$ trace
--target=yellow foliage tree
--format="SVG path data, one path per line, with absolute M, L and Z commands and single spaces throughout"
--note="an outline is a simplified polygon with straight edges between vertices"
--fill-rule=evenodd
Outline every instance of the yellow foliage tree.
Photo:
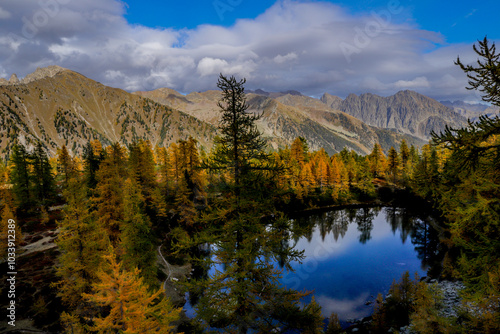
M 293 142 L 291 146 L 291 156 L 292 160 L 295 160 L 299 165 L 303 165 L 307 160 L 308 147 L 305 139 L 301 137 L 297 137 Z
M 380 144 L 376 143 L 373 148 L 372 153 L 367 157 L 369 157 L 369 161 L 370 171 L 373 175 L 375 177 L 384 177 L 385 175 L 386 167 L 387 163 L 386 158 L 384 154 L 380 145 Z
M 58 176 L 62 177 L 65 189 L 68 184 L 70 179 L 75 176 L 76 170 L 77 170 L 76 165 L 73 159 L 70 155 L 65 145 L 63 145 L 61 149 L 58 149 L 57 156 L 57 172 Z
M 61 252 L 59 259 L 59 265 L 57 269 L 57 275 L 61 279 L 56 283 L 53 284 L 58 287 L 59 295 L 67 306 L 72 309 L 77 309 L 77 314 L 84 313 L 86 306 L 81 303 L 81 293 L 90 291 L 91 284 L 96 280 L 96 273 L 102 261 L 101 255 L 106 249 L 109 242 L 105 230 L 97 224 L 95 219 L 89 209 L 89 202 L 86 197 L 87 189 L 78 181 L 74 179 L 70 179 L 65 195 L 68 203 L 64 213 L 64 219 L 58 225 L 60 232 L 56 242 Z
M 329 318 L 328 326 L 327 327 L 326 334 L 338 334 L 342 332 L 342 328 L 340 324 L 338 316 L 336 313 L 332 312 L 332 313 Z
M 311 163 L 306 163 L 303 167 L 300 172 L 300 183 L 301 185 L 304 189 L 306 195 L 310 192 L 316 187 L 316 183 L 311 167 Z
M 126 165 L 126 160 L 124 148 L 118 144 L 114 144 L 107 148 L 107 154 L 105 158 L 101 163 L 99 169 L 96 174 L 96 178 L 98 182 L 94 194 L 93 203 L 95 206 L 99 225 L 105 229 L 111 240 L 115 245 L 118 241 L 121 222 L 124 220 L 123 193 L 124 182 L 127 176 Z
M 92 319 L 93 325 L 89 327 L 90 332 L 105 333 L 142 334 L 155 333 L 173 333 L 171 323 L 178 319 L 181 309 L 175 309 L 165 297 L 161 298 L 162 292 L 161 288 L 154 293 L 149 291 L 147 286 L 139 275 L 140 271 L 136 268 L 132 271 L 123 270 L 117 261 L 114 251 L 111 247 L 109 253 L 104 256 L 108 269 L 98 271 L 98 281 L 92 286 L 96 293 L 90 294 L 83 294 L 84 299 L 110 310 L 106 316 Z

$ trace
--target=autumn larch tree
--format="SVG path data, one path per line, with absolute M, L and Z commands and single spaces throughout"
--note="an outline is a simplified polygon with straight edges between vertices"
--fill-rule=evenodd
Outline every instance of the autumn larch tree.
M 116 143 L 108 147 L 103 160 L 99 163 L 99 168 L 95 175 L 96 182 L 94 191 L 94 195 L 92 199 L 99 224 L 105 229 L 114 246 L 118 243 L 120 232 L 120 225 L 124 218 L 124 208 L 123 204 L 124 194 L 124 182 L 127 176 L 126 161 L 124 148 L 120 144 Z
M 173 333 L 172 323 L 178 319 L 181 309 L 175 309 L 163 295 L 164 290 L 160 289 L 153 293 L 149 291 L 149 287 L 141 276 L 139 269 L 124 270 L 117 259 L 111 247 L 104 259 L 106 264 L 98 273 L 98 279 L 93 285 L 93 293 L 83 293 L 84 299 L 101 307 L 103 315 L 87 320 L 93 323 L 89 328 L 90 332 L 105 333 L 143 334 L 158 333 L 164 334 Z
M 469 122 L 468 126 L 461 129 L 446 128 L 442 134 L 432 134 L 434 146 L 444 148 L 450 154 L 441 173 L 438 204 L 449 221 L 453 241 L 460 249 L 461 253 L 457 267 L 468 288 L 476 295 L 469 299 L 481 310 L 469 318 L 470 328 L 465 329 L 471 332 L 496 333 L 500 331 L 500 305 L 498 301 L 500 297 L 500 244 L 498 237 L 500 230 L 500 117 L 481 116 L 476 123 Z M 474 51 L 480 57 L 474 65 L 464 65 L 458 57 L 456 63 L 467 75 L 469 82 L 467 89 L 479 90 L 482 94 L 482 99 L 496 106 L 500 106 L 500 55 L 497 51 L 494 43 L 490 44 L 486 37 L 478 45 L 474 45 Z
M 152 198 L 154 190 L 157 184 L 156 179 L 154 155 L 149 141 L 140 140 L 129 145 L 129 173 L 131 178 L 133 178 L 140 187 L 143 199 L 146 206 L 144 208 L 149 217 L 153 217 Z
M 386 165 L 386 159 L 381 147 L 379 143 L 375 143 L 373 149 L 371 153 L 368 157 L 369 157 L 369 162 L 370 170 L 374 178 L 386 176 L 385 175 Z
M 79 317 L 88 313 L 90 306 L 82 303 L 82 293 L 91 291 L 91 285 L 97 280 L 97 272 L 102 262 L 102 255 L 109 245 L 109 241 L 106 231 L 96 223 L 96 218 L 90 210 L 91 206 L 87 197 L 87 190 L 84 181 L 73 178 L 69 180 L 68 187 L 64 194 L 67 204 L 64 213 L 64 219 L 58 225 L 60 232 L 56 242 L 61 252 L 57 269 L 59 280 L 55 285 L 59 288 L 59 295 L 70 311 L 74 311 L 74 316 Z
M 70 155 L 65 145 L 58 149 L 57 162 L 57 173 L 62 177 L 63 181 L 63 190 L 67 188 L 70 179 L 73 177 L 77 170 L 76 164 L 73 159 Z

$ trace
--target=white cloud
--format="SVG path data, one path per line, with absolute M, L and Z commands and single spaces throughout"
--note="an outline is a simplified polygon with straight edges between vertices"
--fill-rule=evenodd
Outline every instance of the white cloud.
M 0 21 L 0 63 L 8 73 L 16 72 L 21 77 L 41 66 L 55 64 L 72 69 L 105 84 L 130 90 L 147 90 L 166 86 L 186 93 L 215 88 L 216 76 L 219 72 L 246 77 L 248 89 L 261 88 L 270 91 L 293 89 L 316 96 L 326 92 L 344 97 L 351 93 L 371 92 L 381 95 L 393 94 L 400 89 L 414 89 L 424 94 L 443 99 L 473 98 L 472 94 L 464 89 L 467 84 L 466 75 L 452 63 L 459 54 L 466 62 L 474 60 L 471 45 L 444 45 L 441 34 L 422 30 L 403 22 L 405 13 L 395 12 L 378 28 L 373 25 L 381 20 L 370 14 L 353 16 L 344 9 L 331 3 L 311 2 L 279 1 L 256 19 L 241 19 L 230 27 L 203 25 L 191 30 L 155 29 L 137 25 L 129 25 L 124 18 L 124 4 L 117 0 L 57 1 L 60 5 L 49 13 L 36 2 L 29 0 L 3 0 L 0 14 L 6 12 L 12 14 L 8 20 Z M 348 58 L 340 45 L 353 45 L 356 49 Z M 34 20 L 45 12 L 48 18 L 45 22 Z
M 296 53 L 295 52 L 291 52 L 283 56 L 282 55 L 278 55 L 275 57 L 274 58 L 274 62 L 278 64 L 280 64 L 298 59 L 298 57 Z
M 474 9 L 466 15 L 465 18 L 469 18 L 470 17 L 473 15 L 474 15 L 474 14 L 477 10 L 478 9 Z
M 398 80 L 395 84 L 394 82 L 394 87 L 397 89 L 413 89 L 413 90 L 421 88 L 429 88 L 430 84 L 425 76 L 421 76 L 416 78 L 412 80 Z
M 199 74 L 203 77 L 209 75 L 216 74 L 221 72 L 225 72 L 225 71 L 229 66 L 228 62 L 226 60 L 220 59 L 216 59 L 208 57 L 204 57 L 198 64 L 197 70 Z

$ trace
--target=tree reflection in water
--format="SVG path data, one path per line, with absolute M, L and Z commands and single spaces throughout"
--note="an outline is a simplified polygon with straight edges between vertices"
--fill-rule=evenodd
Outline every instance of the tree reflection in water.
M 393 234 L 399 233 L 399 237 L 404 245 L 410 237 L 419 258 L 422 262 L 422 268 L 425 269 L 440 262 L 439 241 L 439 237 L 437 232 L 431 225 L 433 218 L 424 210 L 412 208 L 392 206 L 385 207 L 373 207 L 349 208 L 298 215 L 293 220 L 293 235 L 292 239 L 296 242 L 301 238 L 305 238 L 311 243 L 316 228 L 319 232 L 323 241 L 331 235 L 336 242 L 344 237 L 351 223 L 357 224 L 357 228 L 359 235 L 358 239 L 360 243 L 364 244 L 372 239 L 373 221 L 381 211 L 385 214 L 385 219 L 390 226 Z
M 400 231 L 401 242 L 405 243 L 409 235 L 414 246 L 419 258 L 422 262 L 422 268 L 426 269 L 430 266 L 435 265 L 440 262 L 440 247 L 439 236 L 437 232 L 431 225 L 433 218 L 426 213 L 416 213 L 414 209 L 403 207 L 384 207 L 384 211 L 386 219 L 391 225 L 393 233 Z

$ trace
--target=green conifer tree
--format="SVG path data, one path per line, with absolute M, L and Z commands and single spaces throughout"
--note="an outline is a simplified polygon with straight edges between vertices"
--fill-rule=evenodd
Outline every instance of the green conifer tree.
M 84 168 L 84 173 L 86 178 L 87 186 L 90 192 L 97 185 L 96 174 L 99 167 L 100 163 L 104 158 L 104 151 L 101 146 L 100 142 L 96 141 L 88 141 L 85 147 L 83 152 Z
M 31 155 L 31 161 L 33 168 L 32 178 L 33 190 L 36 200 L 39 204 L 45 207 L 52 203 L 55 196 L 55 181 L 51 166 L 47 155 L 41 143 L 42 142 L 37 142 L 34 152 Z
M 388 154 L 387 165 L 388 163 L 388 169 L 389 173 L 393 176 L 393 182 L 396 182 L 399 172 L 400 163 L 398 154 L 394 147 L 391 147 Z
M 32 205 L 34 196 L 30 173 L 30 158 L 28 153 L 23 145 L 14 145 L 9 162 L 11 166 L 10 180 L 13 185 L 13 192 L 15 199 L 15 204 L 21 212 L 29 209 Z
M 157 286 L 156 263 L 156 254 L 154 242 L 154 236 L 151 230 L 151 223 L 145 212 L 145 204 L 139 186 L 135 180 L 131 179 L 126 179 L 124 187 L 124 220 L 120 225 L 120 245 L 123 252 L 122 258 L 123 266 L 129 270 L 137 268 L 141 271 L 141 275 L 149 286 Z
M 199 243 L 209 242 L 217 246 L 213 250 L 213 258 L 217 263 L 224 264 L 224 269 L 203 282 L 204 290 L 197 306 L 199 316 L 208 326 L 222 328 L 230 332 L 245 333 L 249 330 L 268 332 L 285 323 L 293 323 L 298 327 L 296 314 L 309 319 L 300 325 L 310 324 L 314 313 L 311 309 L 301 310 L 296 301 L 304 295 L 280 287 L 277 283 L 278 272 L 272 264 L 273 259 L 284 258 L 286 263 L 291 259 L 301 258 L 299 254 L 285 246 L 288 235 L 288 221 L 275 210 L 273 200 L 277 193 L 276 181 L 273 177 L 279 168 L 273 167 L 271 157 L 264 152 L 265 142 L 256 128 L 255 123 L 259 116 L 247 113 L 247 106 L 244 91 L 245 80 L 238 81 L 233 77 L 227 78 L 221 75 L 217 85 L 222 91 L 222 97 L 219 103 L 222 115 L 219 127 L 220 136 L 215 139 L 215 149 L 209 160 L 204 162 L 203 167 L 215 173 L 227 175 L 216 191 L 219 195 L 213 197 L 211 208 L 202 218 L 202 222 L 208 227 L 203 233 L 196 236 L 195 241 Z

